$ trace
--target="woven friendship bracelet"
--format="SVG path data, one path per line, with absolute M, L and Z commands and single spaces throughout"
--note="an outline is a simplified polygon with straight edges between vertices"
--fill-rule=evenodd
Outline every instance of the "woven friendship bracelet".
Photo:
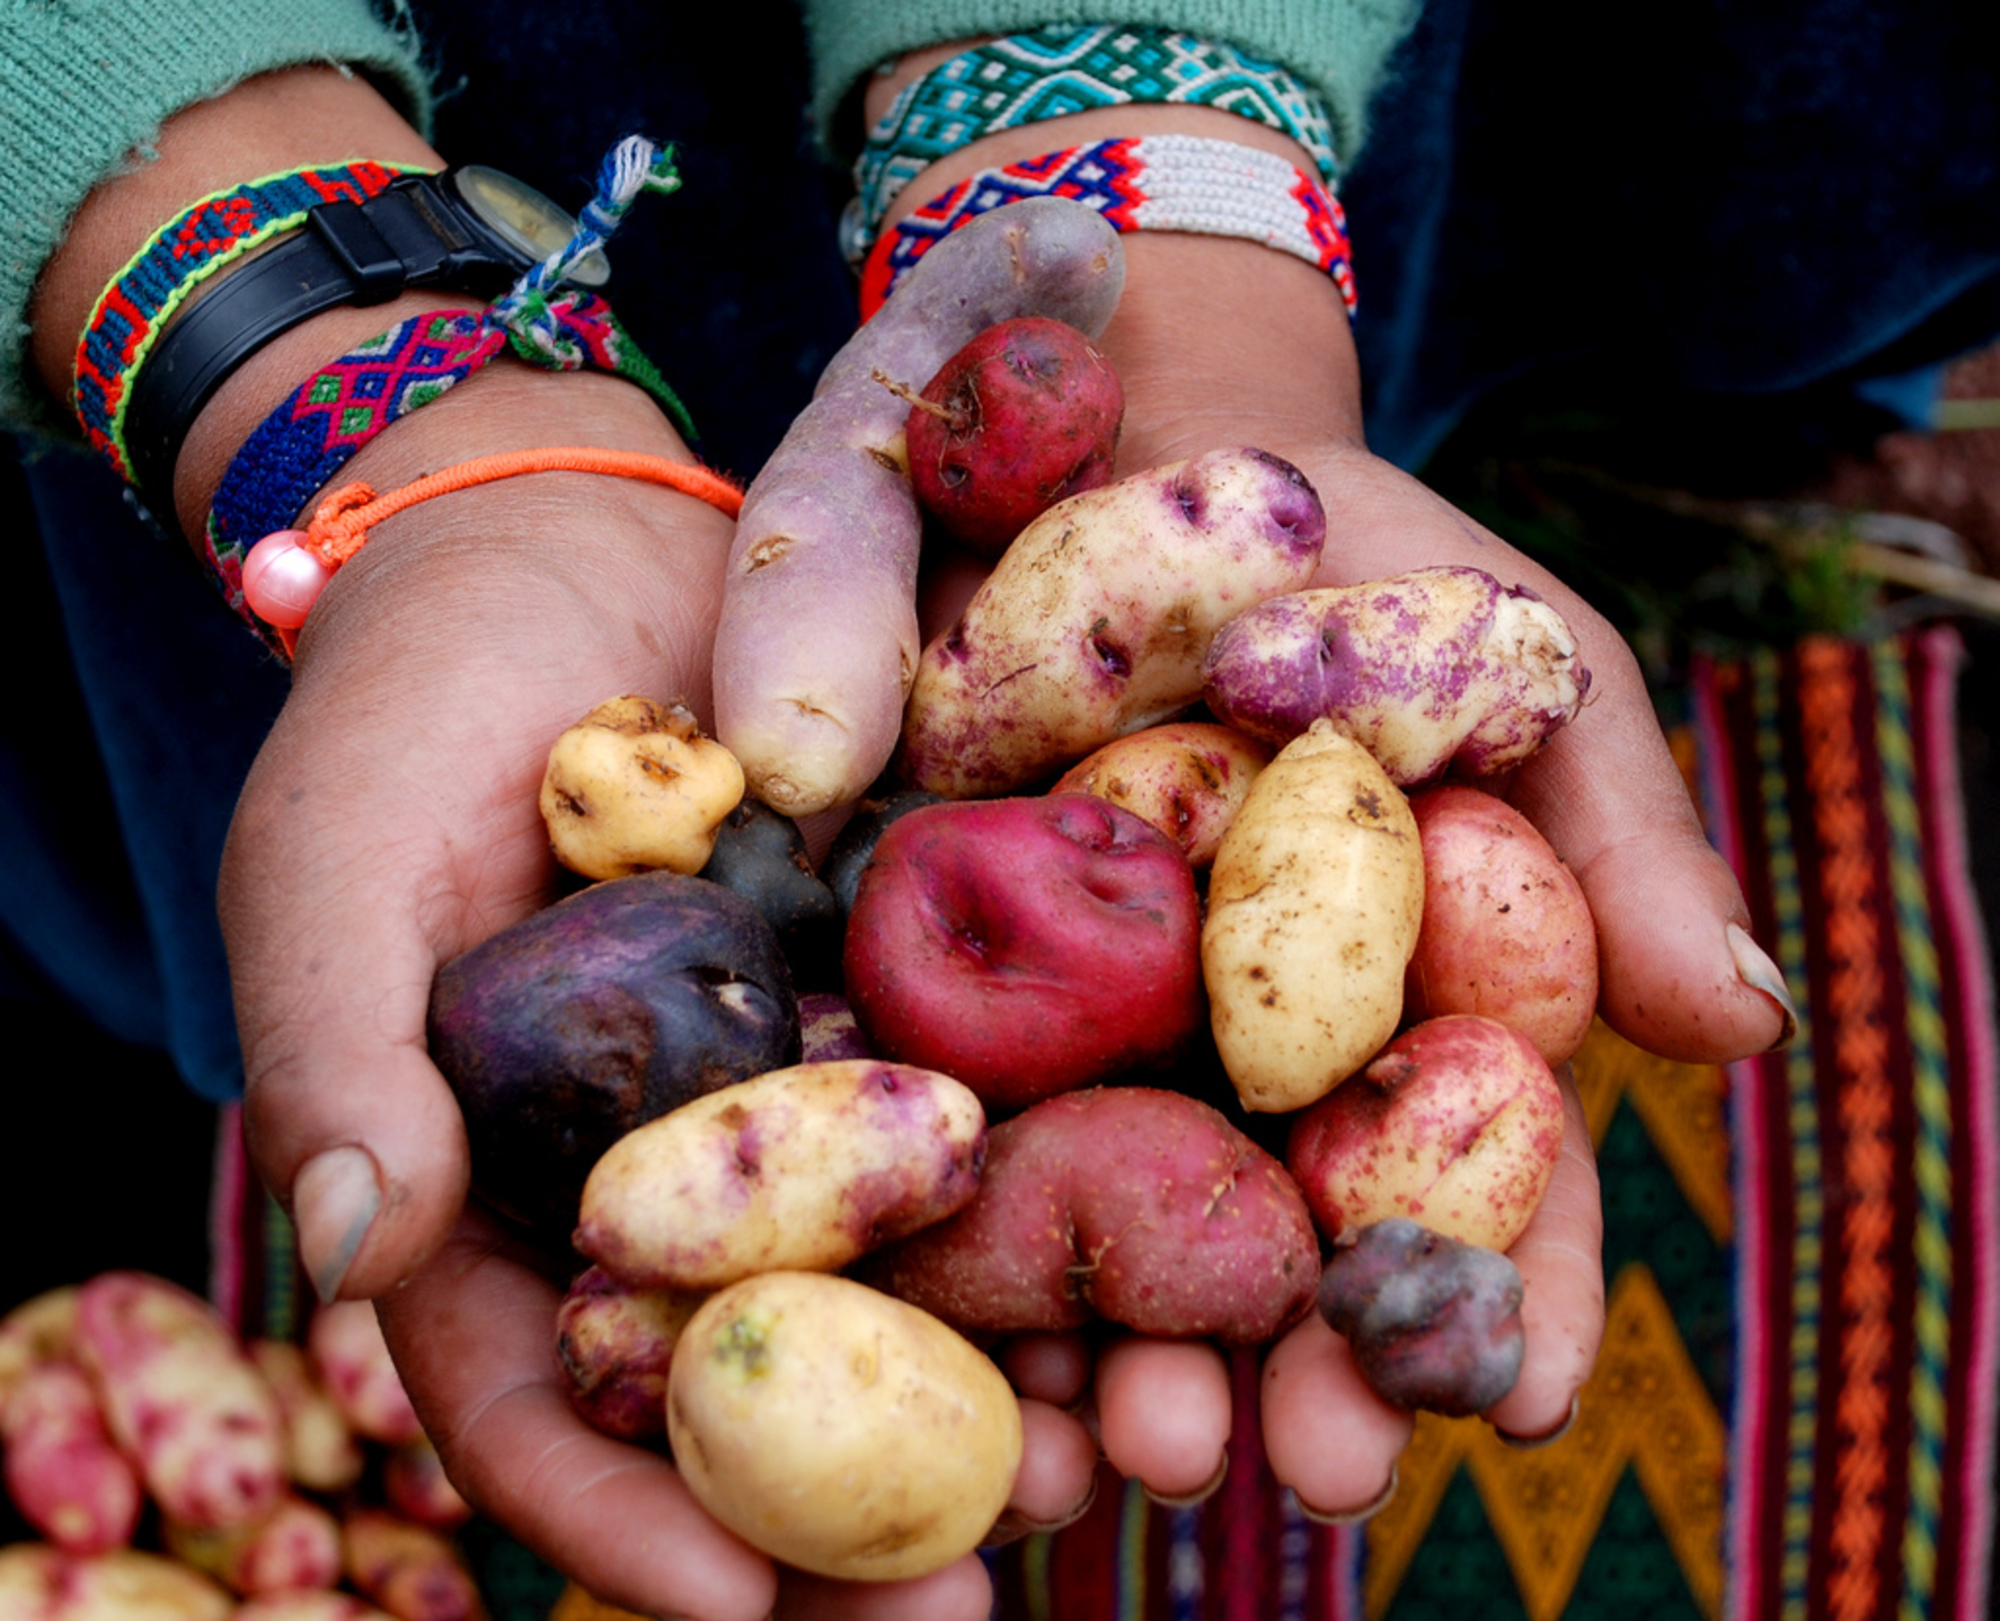
M 167 319 L 204 279 L 273 236 L 301 225 L 309 208 L 330 201 L 365 202 L 415 166 L 360 162 L 294 170 L 263 177 L 205 197 L 157 232 L 116 275 L 98 299 L 80 341 L 73 368 L 73 403 L 86 440 L 126 478 L 131 474 L 122 430 L 131 381 Z
M 861 281 L 862 317 L 872 316 L 900 280 L 934 243 L 976 216 L 1026 197 L 1067 196 L 1095 208 L 1119 231 L 1175 231 L 1249 239 L 1306 260 L 1333 277 L 1351 317 L 1357 303 L 1345 217 L 1337 198 L 1314 176 L 1263 150 L 1208 138 L 1168 135 L 1112 140 L 1062 151 L 978 173 L 908 215 L 878 240 L 864 264 Z
M 1206 106 L 1246 117 L 1286 134 L 1309 152 L 1328 190 L 1337 186 L 1339 171 L 1329 115 L 1321 98 L 1280 65 L 1252 58 L 1232 45 L 1155 27 L 1052 25 L 978 45 L 940 64 L 904 88 L 868 135 L 855 169 L 857 191 L 841 219 L 842 246 L 854 265 L 863 261 L 893 200 L 926 166 L 992 133 L 1089 109 L 1138 103 Z
M 684 437 L 693 438 L 693 426 L 684 406 L 599 296 L 574 291 L 536 306 L 553 323 L 554 341 L 546 344 L 509 331 L 486 308 L 431 312 L 411 318 L 339 357 L 306 380 L 243 441 L 217 488 L 199 550 L 232 610 L 271 639 L 244 601 L 241 572 L 244 555 L 263 535 L 291 526 L 319 490 L 370 440 L 493 360 L 508 353 L 547 369 L 592 368 L 625 377 L 643 387 L 662 405 Z

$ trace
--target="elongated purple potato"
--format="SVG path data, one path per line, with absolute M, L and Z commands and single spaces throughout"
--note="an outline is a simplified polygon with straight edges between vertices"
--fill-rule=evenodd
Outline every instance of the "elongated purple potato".
M 1322 719 L 1368 749 L 1399 787 L 1427 782 L 1450 768 L 1469 775 L 1485 775 L 1522 762 L 1578 713 L 1591 681 L 1568 625 L 1551 605 L 1525 587 L 1509 587 L 1481 569 L 1460 566 L 1421 569 L 1381 581 L 1275 595 L 1234 618 L 1208 644 L 1203 695 L 1218 719 L 1278 747 Z
M 1028 313 L 1055 317 L 1095 338 L 1107 325 L 1123 286 L 1124 260 L 1115 232 L 1093 209 L 1066 199 L 1045 197 L 998 209 L 935 245 L 883 309 L 833 358 L 809 404 L 748 489 L 732 550 L 713 656 L 717 736 L 742 763 L 753 795 L 789 815 L 801 816 L 859 798 L 890 757 L 920 649 L 913 593 L 922 526 L 905 467 L 903 427 L 908 405 L 874 378 L 876 372 L 918 389 L 973 335 L 999 321 Z

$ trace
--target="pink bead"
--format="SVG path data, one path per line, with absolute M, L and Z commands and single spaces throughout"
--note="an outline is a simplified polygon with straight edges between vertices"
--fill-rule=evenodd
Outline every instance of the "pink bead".
M 279 629 L 295 629 L 302 626 L 312 605 L 333 573 L 314 555 L 301 547 L 305 531 L 288 530 L 270 533 L 248 550 L 242 566 L 242 587 L 246 603 L 265 622 Z

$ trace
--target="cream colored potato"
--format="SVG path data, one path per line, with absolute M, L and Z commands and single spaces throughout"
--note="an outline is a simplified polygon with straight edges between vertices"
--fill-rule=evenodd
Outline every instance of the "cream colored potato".
M 645 697 L 628 695 L 606 701 L 560 735 L 550 753 L 539 802 L 555 855 L 565 866 L 586 877 L 602 880 L 660 868 L 693 875 L 707 865 L 720 824 L 744 797 L 743 769 L 726 748 L 703 735 L 691 710 L 679 702 L 663 705 Z
M 1395 1032 L 1401 1015 L 1404 976 L 1420 926 L 1424 888 L 1420 836 L 1408 802 L 1366 750 L 1321 721 L 1281 750 L 1259 776 L 1221 843 L 1212 868 L 1201 952 L 1213 1031 L 1223 1065 L 1245 1108 L 1284 1113 L 1310 1105 L 1370 1060 Z
M 669 1436 L 677 1465 L 693 1494 L 717 1520 L 772 1557 L 809 1571 L 845 1579 L 892 1580 L 919 1576 L 950 1563 L 980 1544 L 1007 1501 L 1021 1458 L 1022 1430 L 1017 1398 L 996 1366 L 970 1343 L 929 1314 L 845 1278 L 821 1273 L 774 1272 L 746 1280 L 711 1298 L 688 1325 L 675 1354 L 667 1400 Z
M 0 1617 L 32 1617 L 36 1621 L 225 1621 L 236 1610 L 236 1601 L 223 1587 L 191 1568 L 160 1555 L 121 1548 L 90 1556 L 67 1555 L 44 1543 L 19 1543 L 0 1549 Z
M 1319 497 L 1296 467 L 1257 449 L 1215 450 L 1069 498 L 1044 512 L 1014 541 L 953 626 L 924 649 L 906 711 L 896 768 L 911 785 L 954 798 L 993 796 L 1024 788 L 1120 736 L 1175 717 L 1199 699 L 1208 643 L 1224 623 L 1265 597 L 1302 587 L 1317 567 L 1326 528 Z
M 717 1090 L 633 1130 L 603 1155 L 586 1180 L 575 1241 L 578 1250 L 624 1284 L 635 1288 L 709 1290 L 759 1272 L 783 1269 L 836 1271 L 876 1245 L 942 1219 L 969 1201 L 977 1186 L 985 1145 L 985 1114 L 975 1093 L 949 1076 L 911 1065 L 856 1058 L 795 1065 Z
M 1182 721 L 1153 726 L 1110 742 L 1081 761 L 1054 784 L 1051 792 L 1086 792 L 1119 805 L 1150 822 L 1178 844 L 1193 867 L 1210 865 L 1223 833 L 1241 805 L 1252 782 L 1271 757 L 1272 748 L 1228 727 L 1208 722 Z

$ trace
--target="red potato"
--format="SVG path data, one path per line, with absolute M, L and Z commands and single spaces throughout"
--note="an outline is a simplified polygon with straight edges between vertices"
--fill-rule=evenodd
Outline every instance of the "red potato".
M 1115 231 L 1092 208 L 1050 196 L 995 211 L 936 244 L 883 309 L 833 357 L 814 396 L 747 490 L 728 566 L 713 658 L 717 738 L 741 761 L 752 796 L 794 818 L 858 799 L 879 775 L 894 748 L 921 645 L 914 603 L 921 523 L 907 472 L 903 403 L 874 377 L 928 378 L 972 336 L 1001 321 L 1024 314 L 1053 315 L 1093 337 L 1104 330 L 1122 290 L 1124 260 Z
M 1319 496 L 1297 467 L 1253 447 L 1209 451 L 1074 497 L 1047 511 L 1016 538 L 952 626 L 923 649 L 893 766 L 903 782 L 956 799 L 1022 791 L 1119 736 L 1177 717 L 1200 699 L 1206 649 L 1224 623 L 1266 597 L 1304 587 L 1317 566 L 1327 527 Z
M 76 1353 L 96 1389 L 110 1433 L 131 1460 L 163 1513 L 189 1527 L 217 1531 L 247 1524 L 269 1513 L 285 1490 L 284 1424 L 275 1396 L 221 1317 L 207 1303 L 170 1282 L 146 1274 L 122 1271 L 103 1273 L 82 1286 L 77 1302 Z
M 242 1597 L 300 1589 L 332 1588 L 339 1581 L 343 1565 L 340 1525 L 324 1507 L 301 1496 L 288 1495 L 267 1515 L 252 1524 L 223 1531 L 200 1531 L 165 1521 L 162 1530 L 167 1550 L 187 1564 L 211 1576 Z
M 442 1458 L 427 1436 L 423 1436 L 390 1450 L 383 1463 L 383 1493 L 390 1507 L 406 1518 L 439 1531 L 453 1532 L 472 1518 L 473 1509 L 446 1475 Z
M 372 1304 L 365 1301 L 336 1301 L 317 1308 L 308 1326 L 306 1344 L 309 1359 L 318 1378 L 359 1436 L 397 1446 L 422 1434 L 421 1425 L 391 1357 Z
M 1199 906 L 1191 871 L 1172 841 L 1135 815 L 1085 794 L 945 803 L 914 810 L 886 829 L 859 884 L 845 940 L 846 983 L 855 1016 L 873 1049 L 893 1059 L 945 1071 L 962 1081 L 991 1109 L 1011 1109 L 1113 1076 L 1168 1065 L 1196 1035 L 1206 1014 L 1198 962 Z
M 1124 1085 L 1076 1092 L 1044 1101 L 993 1129 L 980 1194 L 958 1216 L 877 1253 L 857 1275 L 967 1332 L 1013 1333 L 1075 1329 L 1098 1316 L 1154 1336 L 1211 1336 L 1233 1344 L 1267 1344 L 1310 1309 L 1320 1278 L 1319 1247 L 1303 1197 L 1282 1166 L 1207 1105 L 1180 1093 Z
M 608 1435 L 643 1443 L 662 1441 L 665 1435 L 665 1395 L 674 1347 L 687 1322 L 706 1296 L 698 1292 L 634 1288 L 620 1283 L 595 1265 L 578 1276 L 567 1291 L 557 1314 L 557 1351 L 569 1380 L 572 1401 L 589 1424 Z
M 8 1494 L 24 1519 L 57 1547 L 71 1554 L 93 1555 L 130 1542 L 145 1503 L 137 1471 L 109 1435 L 95 1392 L 80 1368 L 66 1361 L 36 1361 L 15 1379 L 0 1424 L 0 1439 L 5 1445 L 4 1476 Z
M 1565 1121 L 1557 1079 L 1527 1039 L 1495 1021 L 1470 1014 L 1428 1020 L 1397 1037 L 1368 1066 L 1293 1120 L 1285 1158 L 1323 1232 L 1333 1240 L 1390 1217 L 1409 1218 L 1449 1238 L 1504 1251 L 1527 1225 L 1545 1192 L 1559 1155 Z
M 1409 801 L 1420 832 L 1425 878 L 1423 917 L 1405 982 L 1404 1013 L 1413 1022 L 1444 1014 L 1478 1014 L 1498 1020 L 1527 1037 L 1552 1067 L 1569 1059 L 1580 1048 L 1594 1017 L 1599 983 L 1595 924 L 1579 882 L 1527 818 L 1497 797 L 1472 787 L 1447 784 L 1412 793 Z
M 1058 501 L 1109 482 L 1123 414 L 1122 387 L 1109 362 L 1076 327 L 1046 317 L 1026 316 L 1000 323 L 975 337 L 947 361 L 912 404 L 905 426 L 910 472 L 918 503 L 954 538 L 984 556 L 997 557 L 1036 516 Z
M 313 1372 L 303 1349 L 287 1341 L 257 1338 L 248 1345 L 249 1356 L 275 1392 L 284 1419 L 288 1475 L 293 1483 L 307 1490 L 331 1493 L 351 1487 L 361 1475 L 366 1459 L 352 1426 Z
M 160 1555 L 122 1548 L 88 1556 L 70 1554 L 41 1543 L 18 1543 L 0 1549 L 0 1616 L 23 1621 L 231 1621 L 236 1611 L 236 1601 L 223 1587 L 191 1568 Z
M 1435 567 L 1355 586 L 1307 590 L 1273 598 L 1235 618 L 1209 645 L 1203 695 L 1217 718 L 1280 747 L 1321 718 L 1369 749 L 1398 787 L 1419 785 L 1450 769 L 1483 776 L 1526 760 L 1579 711 L 1590 683 L 1572 632 L 1554 608 L 1524 587 L 1508 587 L 1475 567 Z
M 1272 758 L 1270 748 L 1228 727 L 1206 722 L 1183 721 L 1154 726 L 1108 743 L 1063 774 L 1050 792 L 1092 793 L 1139 815 L 1173 839 L 1195 869 L 1210 866 L 1223 833 L 1244 801 L 1255 777 Z

